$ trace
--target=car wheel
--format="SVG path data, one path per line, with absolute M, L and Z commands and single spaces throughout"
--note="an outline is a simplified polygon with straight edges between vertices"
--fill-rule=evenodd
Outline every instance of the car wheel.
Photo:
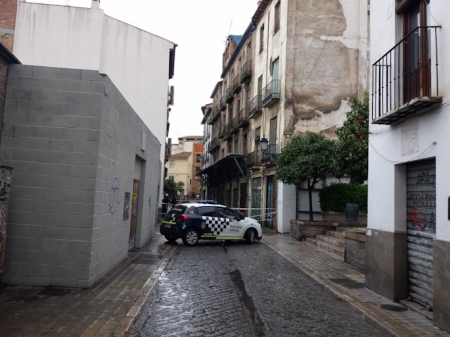
M 177 240 L 173 237 L 168 235 L 164 235 L 165 239 L 170 242 L 174 242 Z
M 256 241 L 256 235 L 257 235 L 255 230 L 253 229 L 248 229 L 245 235 L 245 238 L 248 244 L 254 244 Z
M 185 232 L 182 239 L 184 244 L 187 246 L 196 246 L 199 240 L 199 235 L 198 231 L 192 228 L 185 231 Z

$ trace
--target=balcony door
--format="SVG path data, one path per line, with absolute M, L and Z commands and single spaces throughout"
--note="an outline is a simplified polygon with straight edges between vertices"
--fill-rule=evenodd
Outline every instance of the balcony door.
M 417 1 L 409 1 L 410 5 L 403 11 L 404 21 L 404 36 L 406 41 L 404 53 L 404 95 L 405 102 L 418 97 L 430 96 L 431 92 L 431 57 L 429 41 L 429 31 L 427 27 L 429 19 L 429 4 L 430 0 L 421 0 Z

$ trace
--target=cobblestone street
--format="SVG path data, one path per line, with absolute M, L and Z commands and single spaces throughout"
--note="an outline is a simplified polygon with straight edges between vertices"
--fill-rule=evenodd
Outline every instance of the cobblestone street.
M 361 312 L 303 273 L 291 263 L 263 243 L 250 246 L 240 242 L 233 243 L 209 242 L 202 242 L 196 247 L 190 248 L 180 245 L 142 309 L 129 334 L 134 337 L 143 336 L 389 336 L 388 332 L 365 316 Z

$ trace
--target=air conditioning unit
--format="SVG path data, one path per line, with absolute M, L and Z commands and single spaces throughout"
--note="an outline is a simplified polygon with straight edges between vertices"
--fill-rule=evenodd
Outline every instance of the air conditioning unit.
M 170 86 L 169 88 L 168 97 L 168 103 L 169 105 L 173 105 L 174 103 L 174 86 Z

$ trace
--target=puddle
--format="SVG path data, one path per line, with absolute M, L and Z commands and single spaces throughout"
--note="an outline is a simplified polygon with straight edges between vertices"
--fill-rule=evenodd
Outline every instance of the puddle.
M 249 317 L 252 323 L 252 327 L 254 331 L 256 336 L 265 336 L 264 329 L 264 324 L 258 313 L 252 298 L 248 294 L 245 288 L 245 284 L 242 278 L 242 276 L 239 270 L 236 270 L 230 273 L 229 273 L 238 291 L 240 301 L 246 309 Z

